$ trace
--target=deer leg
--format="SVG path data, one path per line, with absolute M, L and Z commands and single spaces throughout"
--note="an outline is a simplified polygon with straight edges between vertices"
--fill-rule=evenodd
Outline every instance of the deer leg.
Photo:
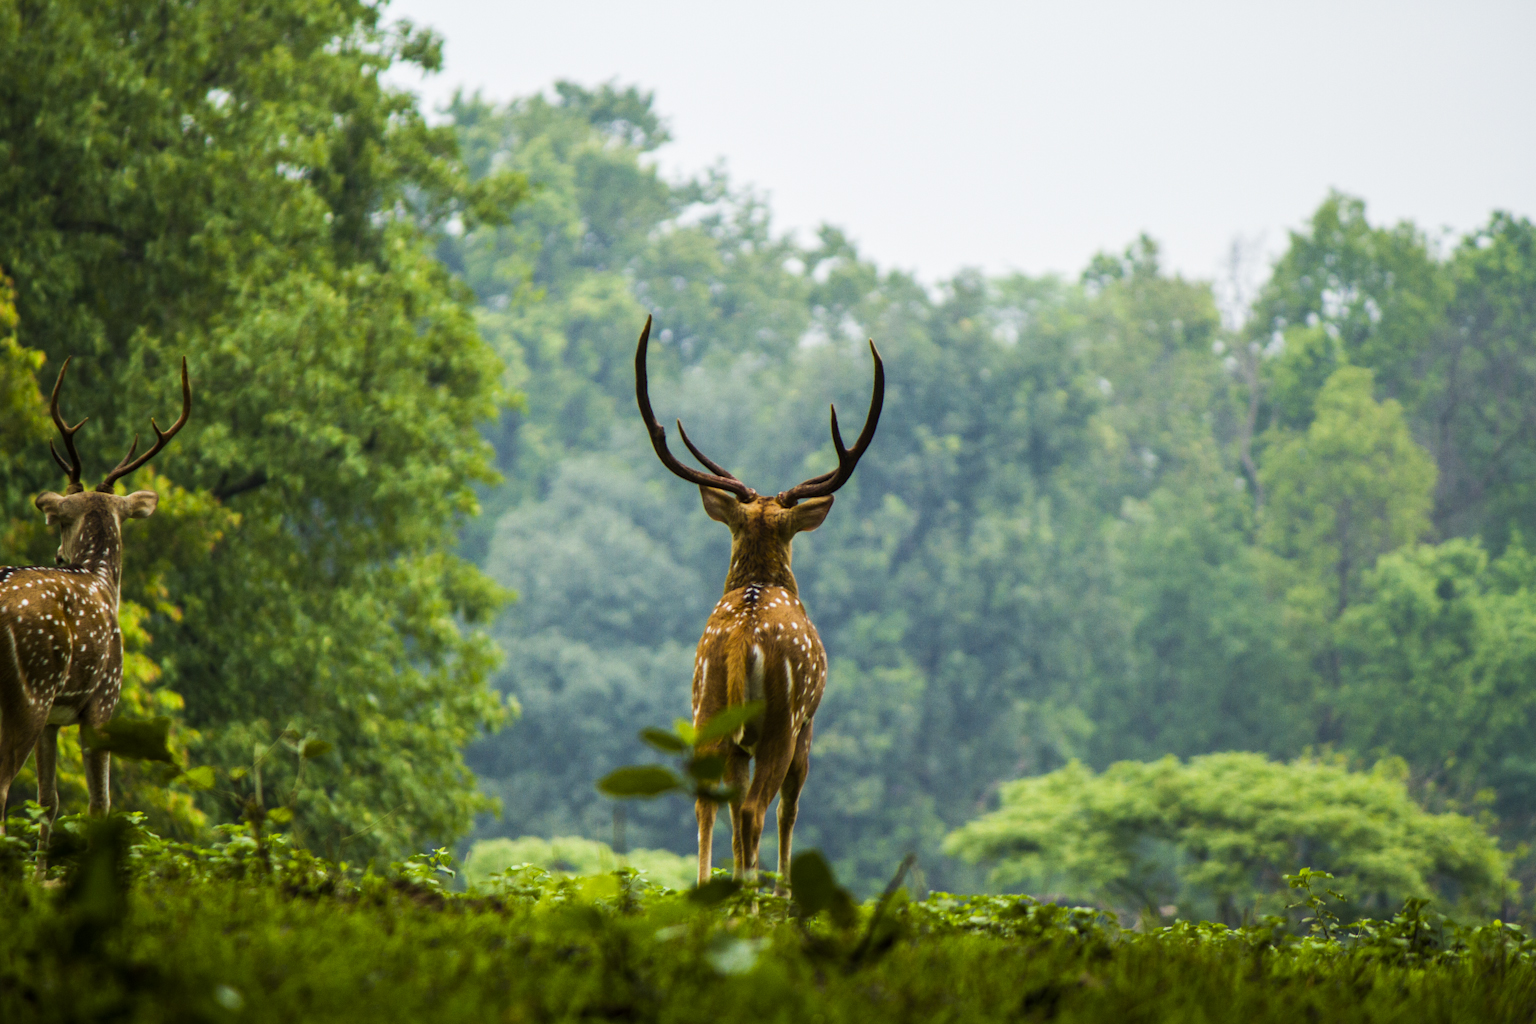
M 0 835 L 4 835 L 4 818 L 10 785 L 37 743 L 46 721 L 46 708 L 42 716 L 38 716 L 29 709 L 25 715 L 18 708 L 8 707 L 0 711 L 0 762 Z
M 702 885 L 709 881 L 712 869 L 712 848 L 714 827 L 717 811 L 716 804 L 711 800 L 700 799 L 696 800 L 696 815 L 698 822 L 698 884 Z
M 35 746 L 38 801 L 46 811 L 40 824 L 37 872 L 40 877 L 46 872 L 46 852 L 49 846 L 52 825 L 57 814 L 59 803 L 56 774 L 58 725 L 46 724 Z
M 750 769 L 750 757 L 739 748 L 733 747 L 727 753 L 727 763 L 722 782 L 736 791 L 736 796 L 730 801 L 732 832 L 733 876 L 739 880 L 745 879 L 746 866 L 743 843 L 745 834 L 742 818 Z
M 808 722 L 797 739 L 796 750 L 785 776 L 778 807 L 778 870 L 780 877 L 775 889 L 776 895 L 788 895 L 790 890 L 790 866 L 792 862 L 792 836 L 798 809 L 798 800 L 808 774 L 811 726 Z
M 89 814 L 97 817 L 104 816 L 110 811 L 110 793 L 109 789 L 110 771 L 110 751 L 90 749 L 86 756 L 87 783 L 89 796 Z

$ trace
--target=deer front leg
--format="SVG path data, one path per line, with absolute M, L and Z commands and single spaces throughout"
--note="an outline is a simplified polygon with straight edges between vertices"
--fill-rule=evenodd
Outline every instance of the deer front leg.
M 710 880 L 712 869 L 712 852 L 713 834 L 717 810 L 716 804 L 711 800 L 700 799 L 696 801 L 696 815 L 698 822 L 698 884 L 702 885 Z
M 44 728 L 35 746 L 38 799 L 45 812 L 40 824 L 37 871 L 40 878 L 46 871 L 46 855 L 50 842 L 51 830 L 59 805 L 56 774 L 58 725 L 48 724 Z
M 34 708 L 11 704 L 0 709 L 0 835 L 4 834 L 4 825 L 9 787 L 36 744 L 43 730 L 47 712 L 45 707 L 40 716 Z

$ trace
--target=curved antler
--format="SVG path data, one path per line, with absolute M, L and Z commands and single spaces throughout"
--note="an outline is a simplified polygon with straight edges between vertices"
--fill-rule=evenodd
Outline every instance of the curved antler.
M 655 452 L 663 465 L 676 475 L 692 483 L 716 488 L 734 493 L 743 504 L 757 499 L 757 493 L 700 452 L 687 437 L 678 421 L 679 432 L 689 450 L 715 473 L 704 473 L 685 466 L 672 455 L 667 447 L 664 428 L 657 421 L 648 396 L 648 379 L 646 361 L 652 319 L 649 315 L 639 338 L 635 360 L 637 403 Z
M 183 408 L 179 417 L 167 431 L 161 432 L 155 419 L 151 416 L 151 424 L 156 436 L 155 444 L 137 459 L 133 458 L 138 442 L 137 433 L 128 452 L 115 468 L 95 487 L 98 492 L 111 493 L 113 485 L 117 480 L 135 471 L 161 451 L 186 423 L 191 410 L 191 393 L 186 358 L 183 356 L 181 374 L 183 397 Z
M 872 399 L 866 422 L 852 450 L 846 449 L 840 434 L 835 405 L 831 408 L 831 431 L 838 458 L 838 469 L 810 479 L 778 495 L 776 500 L 785 508 L 791 507 L 802 499 L 830 495 L 846 483 L 873 438 L 883 406 L 884 388 L 883 363 L 874 342 L 870 339 L 869 344 L 874 361 L 874 379 Z
M 90 417 L 84 418 L 73 427 L 69 427 L 59 411 L 58 403 L 60 391 L 72 356 L 67 356 L 61 368 L 50 400 L 50 414 L 62 437 L 64 445 L 70 457 L 70 462 L 66 463 L 50 440 L 50 451 L 58 464 L 67 474 L 69 481 L 66 493 L 73 494 L 84 490 L 80 480 L 82 471 L 82 464 L 72 437 Z

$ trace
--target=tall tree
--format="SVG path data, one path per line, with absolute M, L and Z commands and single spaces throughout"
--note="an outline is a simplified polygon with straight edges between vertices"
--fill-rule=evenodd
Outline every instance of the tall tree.
M 56 0 L 0 5 L 0 264 L 16 281 L 20 341 L 57 362 L 74 353 L 69 406 L 93 417 L 83 443 L 88 471 L 107 463 L 145 419 L 174 400 L 174 366 L 187 354 L 196 395 L 191 423 L 156 466 L 196 496 L 188 502 L 229 527 L 211 550 L 165 534 L 128 538 L 126 596 L 145 605 L 165 688 L 185 695 L 196 759 L 233 769 L 260 759 L 268 799 L 293 799 L 304 839 L 352 860 L 451 839 L 482 806 L 458 749 L 504 713 L 484 681 L 495 660 L 489 639 L 458 624 L 483 620 L 498 603 L 498 588 L 450 553 L 457 524 L 477 507 L 470 485 L 491 479 L 489 453 L 475 426 L 498 412 L 500 365 L 478 336 L 463 293 L 429 252 L 436 226 L 499 216 L 523 189 L 516 175 L 493 174 L 469 184 L 451 130 L 428 127 L 411 96 L 385 86 L 380 75 L 398 61 L 436 69 L 440 41 L 403 23 L 387 28 L 377 6 L 352 0 L 285 0 L 256 8 L 238 3 L 98 5 Z M 52 484 L 48 460 L 34 456 L 8 480 L 10 495 Z M 226 775 L 216 802 L 231 814 L 255 782 Z M 278 740 L 316 736 L 333 750 L 303 762 Z

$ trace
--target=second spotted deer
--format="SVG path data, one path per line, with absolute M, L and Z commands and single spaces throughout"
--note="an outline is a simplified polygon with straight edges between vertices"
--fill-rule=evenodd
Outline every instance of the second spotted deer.
M 791 545 L 795 534 L 820 527 L 833 505 L 833 493 L 846 483 L 874 435 L 883 404 L 884 370 L 877 348 L 869 342 L 874 361 L 873 395 L 866 422 L 852 449 L 845 448 L 834 407 L 830 425 L 838 459 L 838 468 L 775 495 L 760 495 L 698 450 L 678 423 L 679 437 L 708 473 L 683 465 L 667 448 L 664 428 L 657 422 L 648 395 L 646 359 L 651 322 L 649 317 L 639 339 L 635 361 L 637 402 L 657 456 L 672 473 L 699 486 L 706 514 L 730 528 L 733 548 L 722 597 L 708 621 L 697 649 L 692 688 L 694 726 L 700 727 L 724 709 L 757 700 L 765 704 L 764 714 L 704 752 L 725 757 L 724 782 L 738 793 L 731 803 L 733 864 L 736 877 L 755 882 L 761 834 L 768 805 L 779 794 L 779 891 L 785 891 L 798 801 L 808 773 L 813 718 L 822 697 L 827 671 L 827 655 L 800 599 L 791 566 Z M 709 880 L 716 804 L 703 798 L 697 802 L 699 883 Z

